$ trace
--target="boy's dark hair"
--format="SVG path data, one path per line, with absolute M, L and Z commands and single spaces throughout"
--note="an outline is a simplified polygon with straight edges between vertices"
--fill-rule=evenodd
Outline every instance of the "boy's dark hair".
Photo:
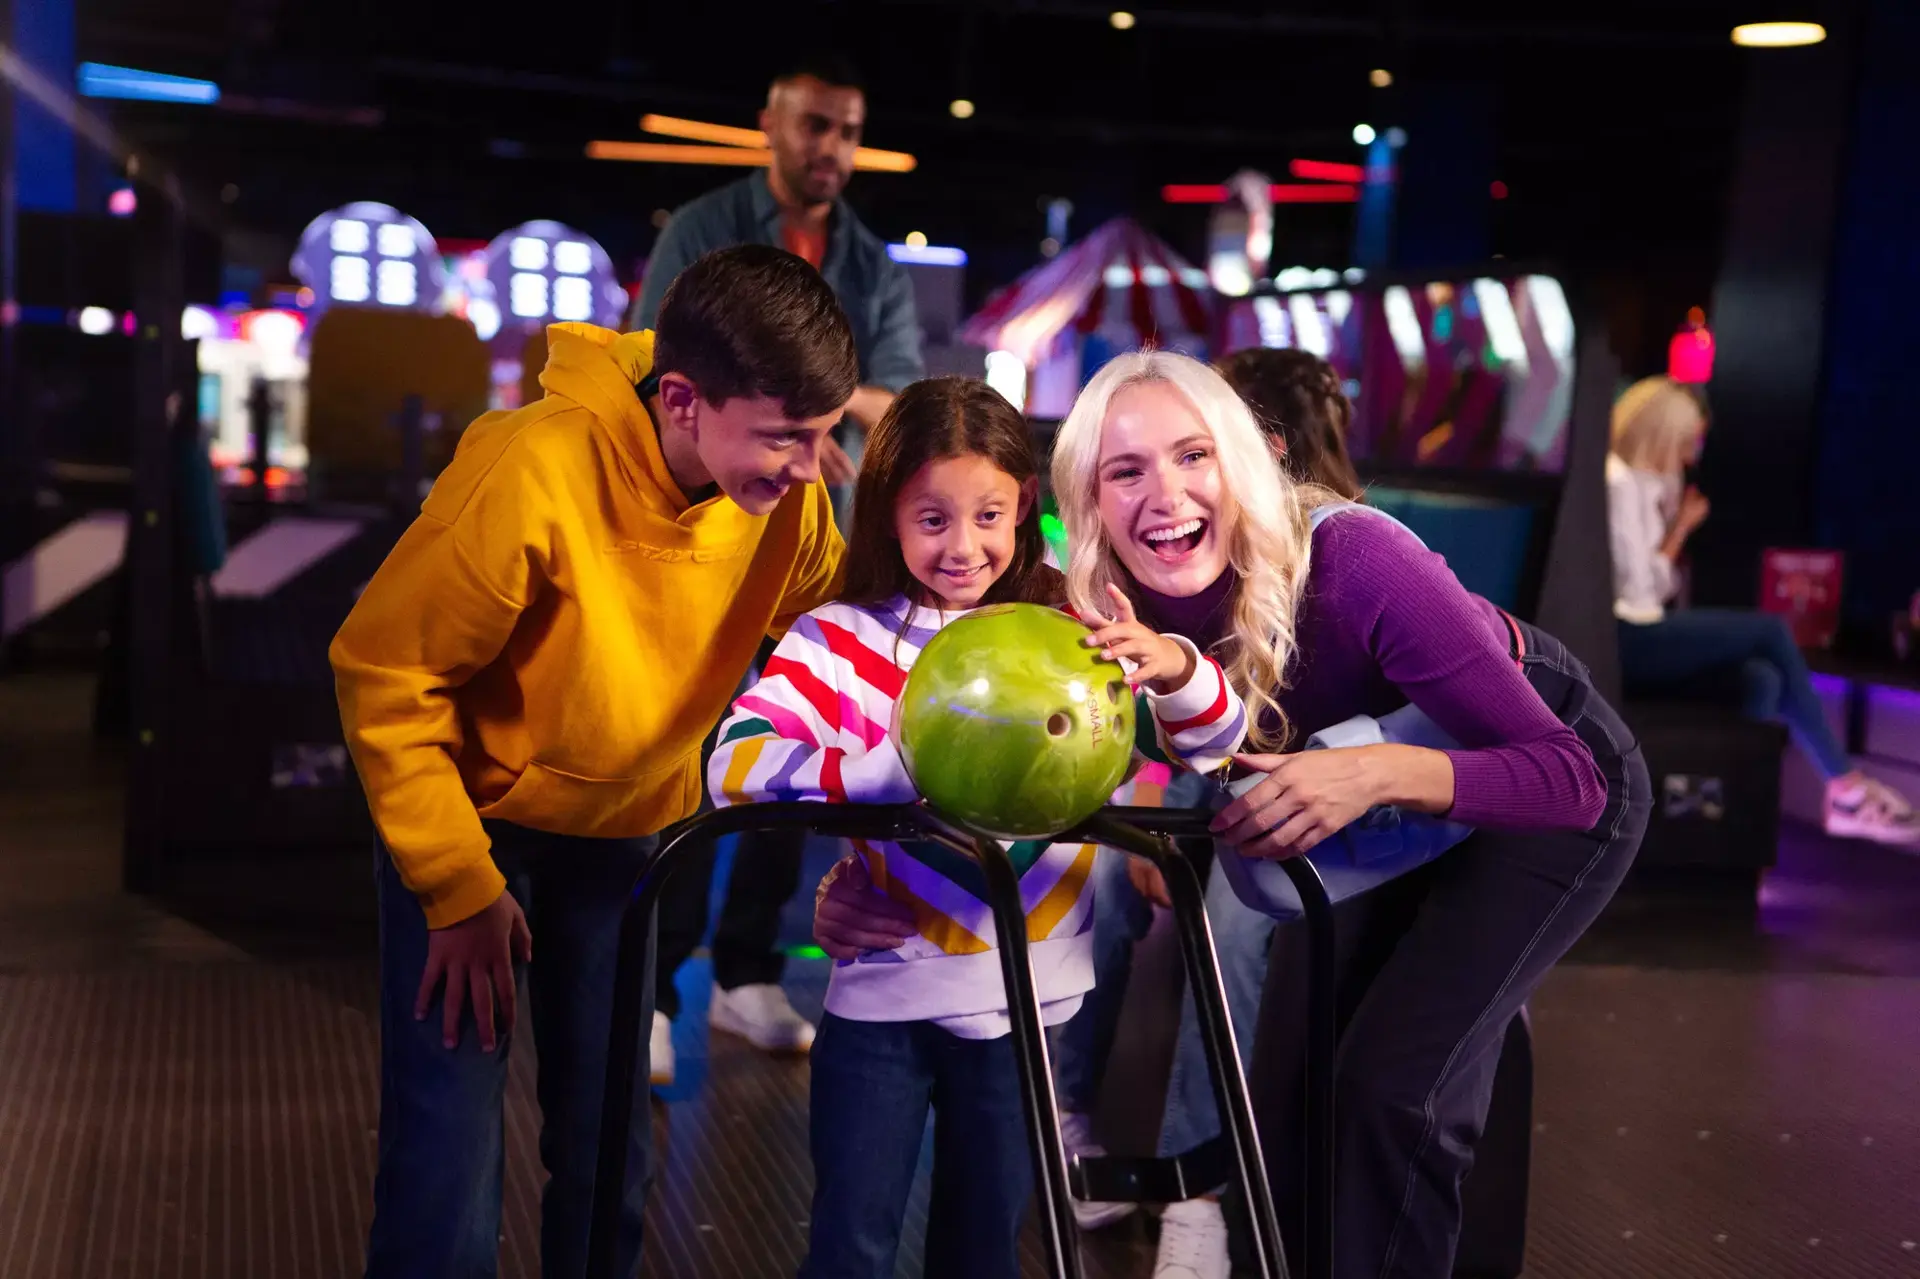
M 790 420 L 812 419 L 843 408 L 859 385 L 859 361 L 852 330 L 831 288 L 807 261 L 772 246 L 749 243 L 704 254 L 679 274 L 665 292 L 655 325 L 654 375 L 677 372 L 691 380 L 708 403 L 718 406 L 738 397 L 764 397 L 779 402 Z
M 1262 429 L 1284 446 L 1283 466 L 1295 480 L 1323 485 L 1351 501 L 1363 500 L 1364 491 L 1349 454 L 1345 438 L 1353 413 L 1336 370 L 1325 361 L 1303 350 L 1254 348 L 1238 352 L 1217 363 L 1216 368 L 1248 405 Z
M 827 52 L 812 52 L 782 62 L 769 84 L 779 85 L 803 78 L 811 78 L 831 87 L 851 89 L 864 93 L 866 88 L 863 78 L 855 66 L 843 56 Z
M 856 486 L 843 599 L 856 605 L 881 605 L 902 594 L 919 601 L 924 588 L 910 573 L 901 554 L 895 524 L 895 508 L 901 491 L 924 466 L 936 460 L 976 455 L 985 457 L 1024 487 L 1040 475 L 1027 420 L 1003 396 L 978 379 L 944 375 L 915 382 L 899 394 L 869 434 Z M 1064 599 L 1064 578 L 1044 562 L 1046 551 L 1040 527 L 1036 485 L 1035 500 L 1016 529 L 1013 559 L 981 603 L 1026 602 L 1059 605 Z

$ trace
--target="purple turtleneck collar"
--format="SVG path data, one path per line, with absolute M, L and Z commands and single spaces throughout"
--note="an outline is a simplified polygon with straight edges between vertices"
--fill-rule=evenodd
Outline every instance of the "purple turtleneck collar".
M 1204 652 L 1222 640 L 1231 626 L 1229 603 L 1238 574 L 1229 566 L 1208 586 L 1194 595 L 1181 597 L 1164 595 L 1147 588 L 1135 581 L 1131 583 L 1139 611 L 1158 631 L 1179 635 L 1190 640 Z

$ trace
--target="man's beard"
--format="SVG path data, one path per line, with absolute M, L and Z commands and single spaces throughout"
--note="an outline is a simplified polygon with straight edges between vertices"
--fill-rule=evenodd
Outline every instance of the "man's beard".
M 831 181 L 826 190 L 822 191 L 822 181 L 806 164 L 795 167 L 782 166 L 781 172 L 783 183 L 788 190 L 808 202 L 821 203 L 833 200 L 844 186 L 844 180 L 836 177 Z

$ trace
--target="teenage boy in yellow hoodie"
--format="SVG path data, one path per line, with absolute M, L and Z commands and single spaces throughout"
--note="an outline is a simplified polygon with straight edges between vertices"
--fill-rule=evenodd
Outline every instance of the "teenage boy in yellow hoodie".
M 621 335 L 582 324 L 554 325 L 538 403 L 476 421 L 330 649 L 347 739 L 380 833 L 382 1100 L 368 1277 L 495 1274 L 501 1199 L 504 1088 L 518 963 L 527 967 L 543 1123 L 542 1274 L 555 1279 L 583 1274 L 618 925 L 627 893 L 663 827 L 695 811 L 701 794 L 701 746 L 765 637 L 836 594 L 843 550 L 819 471 L 819 452 L 859 383 L 855 340 L 830 288 L 803 259 L 754 244 L 701 257 L 671 285 L 653 331 Z M 637 1098 L 621 1244 L 622 1274 L 638 1268 L 648 1147 L 644 1097 Z

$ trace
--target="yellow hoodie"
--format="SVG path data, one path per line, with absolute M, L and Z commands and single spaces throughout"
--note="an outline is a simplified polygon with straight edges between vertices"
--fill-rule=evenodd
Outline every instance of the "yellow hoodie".
M 722 495 L 691 507 L 666 467 L 655 426 L 635 390 L 652 365 L 652 333 L 621 335 L 585 324 L 550 327 L 543 399 L 515 411 L 489 413 L 472 424 L 411 525 L 366 588 L 329 650 L 345 734 L 377 825 L 404 882 L 421 898 L 430 927 L 444 927 L 483 910 L 505 887 L 480 818 L 498 818 L 552 833 L 602 838 L 648 835 L 695 811 L 701 794 L 700 749 L 766 634 L 781 635 L 794 618 L 834 597 L 844 552 L 823 484 L 794 489 L 769 516 L 754 517 Z

